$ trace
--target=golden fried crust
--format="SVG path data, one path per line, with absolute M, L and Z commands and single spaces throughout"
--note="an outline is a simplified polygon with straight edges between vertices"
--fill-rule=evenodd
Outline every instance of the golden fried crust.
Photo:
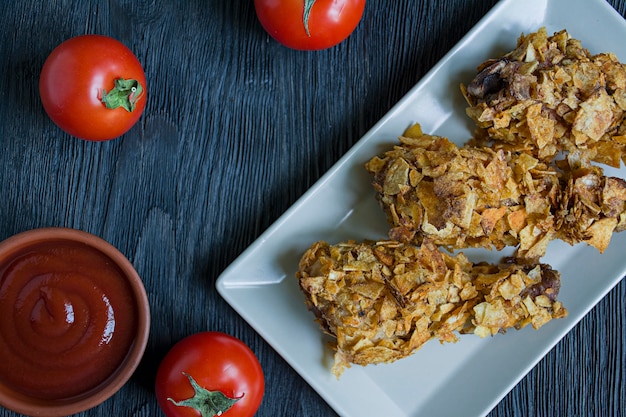
M 365 166 L 372 175 L 377 198 L 385 212 L 391 227 L 389 234 L 390 239 L 419 245 L 426 239 L 450 249 L 477 247 L 501 249 L 507 246 L 517 246 L 517 257 L 537 259 L 545 254 L 548 243 L 554 239 L 561 239 L 571 244 L 586 242 L 602 252 L 608 245 L 613 232 L 623 230 L 626 225 L 626 182 L 618 178 L 604 176 L 602 170 L 581 159 L 580 153 L 573 153 L 558 166 L 544 162 L 527 153 L 473 146 L 459 147 L 443 137 L 423 134 L 419 128 L 414 127 L 400 138 L 400 143 L 391 150 L 368 161 Z
M 454 256 L 441 251 L 428 240 L 420 247 L 389 241 L 356 243 L 348 242 L 333 245 L 320 241 L 312 245 L 301 258 L 297 277 L 308 307 L 315 315 L 324 331 L 335 337 L 335 361 L 332 371 L 337 377 L 350 364 L 363 365 L 390 362 L 410 355 L 432 338 L 445 342 L 457 341 L 457 332 L 471 332 L 483 337 L 514 328 L 521 328 L 529 324 L 538 329 L 553 318 L 563 317 L 568 313 L 557 299 L 560 283 L 560 275 L 545 265 L 520 263 L 508 263 L 500 265 L 474 265 L 462 254 Z
M 611 53 L 592 55 L 564 30 L 548 37 L 545 28 L 518 39 L 517 48 L 502 57 L 480 64 L 476 78 L 461 90 L 468 104 L 467 113 L 477 124 L 476 135 L 464 146 L 457 146 L 446 138 L 424 134 L 418 124 L 407 129 L 393 149 L 368 161 L 364 167 L 373 175 L 372 184 L 390 225 L 389 241 L 329 244 L 322 241 L 314 243 L 303 255 L 296 275 L 308 306 L 324 331 L 334 338 L 335 360 L 332 371 L 338 377 L 347 366 L 391 362 L 410 355 L 431 339 L 447 342 L 456 342 L 459 333 L 472 333 L 482 337 L 530 325 L 536 329 L 555 318 L 565 317 L 568 313 L 557 299 L 560 286 L 560 274 L 538 261 L 552 239 L 561 239 L 570 244 L 585 242 L 603 252 L 609 244 L 612 234 L 626 229 L 626 180 L 606 176 L 594 162 L 619 167 L 626 158 L 626 67 Z M 497 265 L 472 263 L 461 253 L 455 256 L 439 247 L 449 250 L 476 247 L 501 249 L 507 246 L 517 246 L 516 256 Z
M 589 159 L 619 168 L 622 159 L 626 162 L 626 127 L 624 122 L 626 106 L 626 68 L 611 52 L 592 55 L 564 30 L 549 36 L 543 28 L 526 36 L 522 34 L 515 49 L 500 58 L 487 61 L 478 67 L 478 74 L 467 86 L 462 85 L 461 90 L 469 106 L 466 113 L 478 124 L 478 130 L 472 144 L 477 145 L 490 145 L 495 148 L 516 151 L 530 152 L 540 160 L 549 161 L 555 158 L 559 152 L 577 151 L 586 153 Z

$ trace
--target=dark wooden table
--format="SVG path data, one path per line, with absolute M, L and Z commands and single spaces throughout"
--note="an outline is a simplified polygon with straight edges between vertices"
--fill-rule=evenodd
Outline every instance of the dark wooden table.
M 332 49 L 311 53 L 289 50 L 276 43 L 260 28 L 251 0 L 198 0 L 149 2 L 136 0 L 34 1 L 0 1 L 0 240 L 22 231 L 45 226 L 64 226 L 85 230 L 106 239 L 127 255 L 143 278 L 152 305 L 153 323 L 145 357 L 134 377 L 118 394 L 83 416 L 160 416 L 152 387 L 158 362 L 173 344 L 185 336 L 203 330 L 219 330 L 241 338 L 258 355 L 266 375 L 266 394 L 257 416 L 331 416 L 335 413 L 273 349 L 217 294 L 214 283 L 221 272 L 327 170 L 433 66 L 494 4 L 497 0 L 413 0 L 369 1 L 360 26 L 347 41 Z M 620 282 L 495 408 L 489 416 L 625 416 L 626 283 Z M 63 40 L 85 33 L 106 34 L 124 42 L 143 62 L 148 80 L 149 102 L 141 121 L 121 139 L 93 144 L 73 138 L 58 129 L 45 114 L 38 95 L 38 75 L 47 56 Z M 626 15 L 625 0 L 609 0 L 622 15 Z M 10 411 L 0 410 L 2 416 L 15 416 Z

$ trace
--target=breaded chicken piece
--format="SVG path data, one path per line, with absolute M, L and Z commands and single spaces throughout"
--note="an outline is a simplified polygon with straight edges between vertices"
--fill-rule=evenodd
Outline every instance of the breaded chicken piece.
M 469 106 L 467 113 L 479 126 L 472 144 L 519 152 L 526 152 L 543 161 L 551 161 L 562 152 L 582 152 L 587 159 L 617 167 L 626 159 L 626 67 L 611 53 L 591 54 L 564 29 L 548 37 L 544 27 L 536 32 L 519 37 L 516 48 L 499 58 L 486 61 L 478 67 L 478 75 L 466 86 L 462 84 L 461 89 Z
M 384 210 L 391 228 L 389 234 L 390 239 L 420 245 L 425 238 L 450 249 L 481 247 L 500 250 L 507 246 L 517 246 L 517 257 L 537 259 L 544 255 L 549 241 L 560 238 L 570 244 L 585 242 L 595 247 L 601 252 L 608 246 L 613 232 L 626 229 L 626 182 L 622 179 L 604 176 L 602 169 L 584 160 L 576 159 L 579 153 L 571 153 L 566 161 L 550 165 L 529 154 L 485 147 L 459 146 L 442 137 L 424 134 L 416 124 L 400 138 L 400 143 L 387 152 L 368 161 L 365 166 L 372 175 L 376 197 Z
M 347 242 L 334 245 L 321 241 L 312 245 L 301 258 L 297 277 L 308 307 L 314 314 L 324 331 L 335 338 L 335 360 L 332 371 L 337 377 L 352 364 L 362 365 L 391 362 L 410 355 L 432 338 L 445 342 L 457 341 L 457 332 L 473 333 L 483 337 L 514 328 L 518 329 L 530 324 L 537 329 L 552 319 L 567 316 L 567 311 L 556 298 L 560 288 L 560 276 L 547 265 L 513 262 L 498 265 L 472 264 L 462 253 L 455 256 L 441 251 L 427 240 L 420 248 L 392 241 L 370 242 Z

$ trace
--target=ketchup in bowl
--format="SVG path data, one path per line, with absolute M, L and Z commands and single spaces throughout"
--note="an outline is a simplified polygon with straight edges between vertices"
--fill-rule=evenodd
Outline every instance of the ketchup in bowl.
M 21 395 L 40 401 L 67 400 L 97 390 L 109 380 L 127 359 L 135 344 L 139 344 L 143 354 L 147 330 L 142 330 L 138 341 L 139 322 L 145 329 L 148 310 L 143 309 L 137 298 L 137 284 L 145 297 L 145 291 L 140 282 L 129 280 L 128 275 L 110 256 L 85 241 L 77 241 L 61 237 L 24 244 L 8 253 L 0 250 L 0 359 L 0 383 Z M 53 229 L 61 232 L 78 233 L 88 239 L 97 239 L 100 244 L 107 244 L 94 236 L 69 229 Z

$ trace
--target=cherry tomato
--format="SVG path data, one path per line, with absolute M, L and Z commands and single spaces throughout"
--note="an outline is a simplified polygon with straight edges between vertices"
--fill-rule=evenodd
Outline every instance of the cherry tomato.
M 260 363 L 252 351 L 241 340 L 221 332 L 201 332 L 186 337 L 173 346 L 161 363 L 157 372 L 155 388 L 158 403 L 166 417 L 192 417 L 222 415 L 226 417 L 252 417 L 260 406 L 264 393 L 264 376 Z
M 343 41 L 354 31 L 361 19 L 365 5 L 365 0 L 254 0 L 255 8 L 260 22 L 266 31 L 276 40 L 287 47 L 300 50 L 319 50 L 329 48 Z
M 43 107 L 53 122 L 66 132 L 78 138 L 95 141 L 109 140 L 120 136 L 125 133 L 137 122 L 146 105 L 146 80 L 142 65 L 136 57 L 124 44 L 110 37 L 99 35 L 82 35 L 67 40 L 54 49 L 45 62 L 40 75 L 39 88 Z

